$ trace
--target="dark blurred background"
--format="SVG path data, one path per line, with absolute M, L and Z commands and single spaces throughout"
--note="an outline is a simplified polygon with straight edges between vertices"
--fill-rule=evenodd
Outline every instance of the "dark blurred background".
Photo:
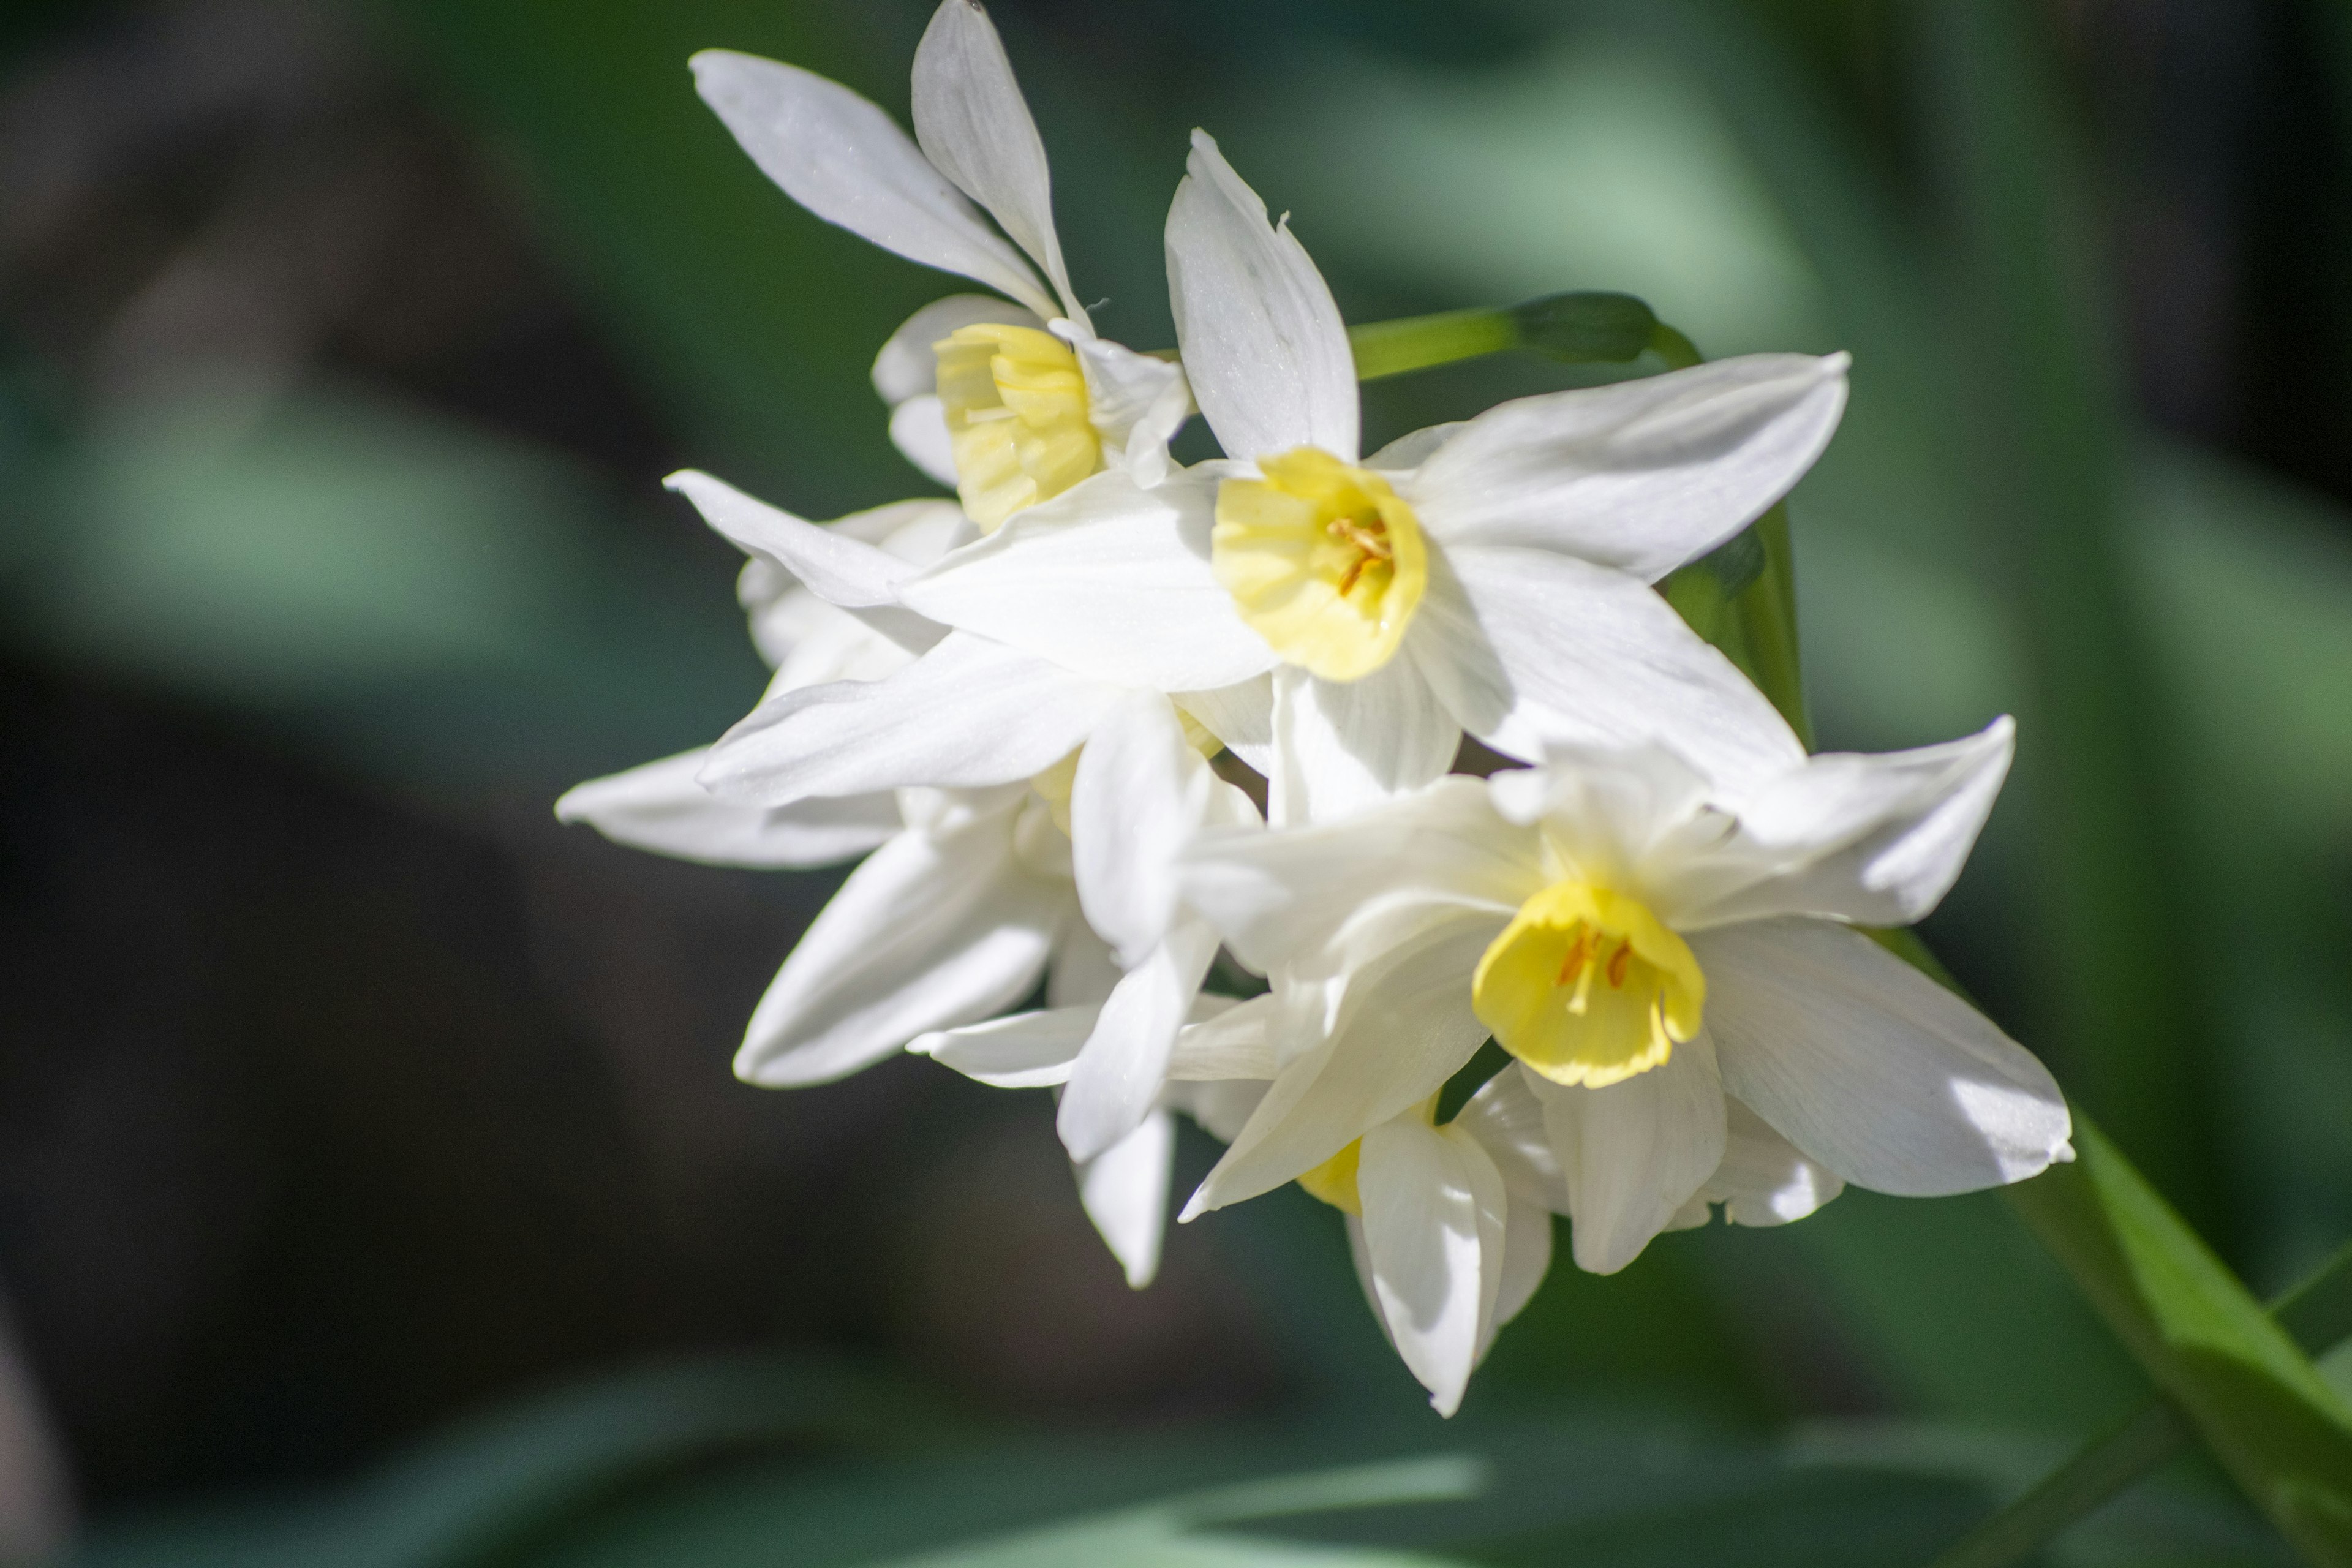
M 738 556 L 657 485 L 689 463 L 820 519 L 929 489 L 889 448 L 866 366 L 907 312 L 958 285 L 819 225 L 765 184 L 692 95 L 684 58 L 704 45 L 775 55 L 845 80 L 902 116 L 923 0 L 14 1 L 0 27 L 0 1281 L 21 1367 L 0 1444 L 18 1537 L 339 1481 L 449 1421 L 613 1369 L 763 1349 L 830 1353 L 971 1429 L 1169 1435 L 1356 1404 L 1442 1436 L 1361 1309 L 1328 1215 L 1292 1191 L 1174 1233 L 1161 1282 L 1130 1295 L 1078 1211 L 1043 1096 L 993 1093 L 909 1059 L 824 1089 L 762 1093 L 728 1076 L 742 1019 L 835 878 L 708 870 L 616 848 L 549 813 L 569 783 L 710 739 L 762 683 L 731 596 Z M 2332 0 L 1572 4 L 1522 0 L 1000 0 L 992 6 L 1052 153 L 1064 245 L 1101 329 L 1140 348 L 1171 342 L 1158 230 L 1196 122 L 1297 226 L 1354 321 L 1593 287 L 1640 292 L 1710 353 L 1850 348 L 1856 357 L 1847 427 L 1793 501 L 1810 683 L 1825 747 L 1909 745 L 2021 714 L 2019 776 L 1931 940 L 2258 1289 L 2281 1286 L 2352 1226 L 2352 13 Z M 1744 1432 L 1826 1416 L 1936 1417 L 2068 1436 L 2121 1410 L 2139 1380 L 1993 1198 L 1905 1205 L 1854 1193 L 1792 1231 L 1678 1234 L 1606 1281 L 1561 1267 L 1475 1384 L 1468 1414 L 1639 1405 Z M 1379 437 L 1583 374 L 1505 358 L 1369 387 Z

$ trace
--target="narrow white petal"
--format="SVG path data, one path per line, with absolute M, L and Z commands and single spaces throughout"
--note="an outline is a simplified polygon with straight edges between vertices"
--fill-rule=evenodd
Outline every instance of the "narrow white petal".
M 851 795 L 907 785 L 979 787 L 1027 779 L 1070 753 L 1121 694 L 1013 649 L 964 634 L 953 634 L 903 671 L 879 682 L 845 682 L 789 692 L 764 702 L 715 745 L 701 780 L 719 795 L 781 805 L 813 795 Z
M 1479 547 L 1432 551 L 1431 585 L 1405 640 L 1404 649 L 1462 727 L 1507 754 L 1535 760 L 1552 743 L 1620 747 L 1661 739 L 1714 779 L 1748 780 L 1775 775 L 1802 762 L 1803 749 L 1780 716 L 1727 658 L 1698 637 L 1658 595 L 1633 577 L 1565 556 L 1533 550 Z
M 1410 793 L 1446 774 L 1459 748 L 1462 731 L 1408 658 L 1397 658 L 1358 682 L 1328 682 L 1286 664 L 1273 671 L 1274 769 L 1269 775 L 1269 819 L 1276 827 L 1335 820 Z
M 1186 740 L 1171 701 L 1157 692 L 1126 692 L 1104 711 L 1079 756 L 1069 805 L 1074 869 L 1080 902 L 1090 925 L 1112 944 L 1122 963 L 1133 965 L 1162 940 L 1176 911 L 1178 857 L 1200 828 L 1214 778 L 1205 762 Z
M 810 212 L 909 259 L 971 279 L 1012 297 L 1043 318 L 1057 314 L 1057 307 L 1016 248 L 998 235 L 885 111 L 844 86 L 795 67 L 729 50 L 705 50 L 690 58 L 698 92 L 765 174 Z
M 1078 1052 L 1095 1025 L 1097 1008 L 1081 1005 L 1024 1013 L 951 1029 L 932 1031 L 915 1037 L 906 1047 L 910 1053 L 929 1056 L 965 1076 L 995 1088 L 1019 1089 L 1057 1086 L 1066 1080 Z
M 1098 679 L 1160 691 L 1190 691 L 1242 682 L 1272 668 L 1276 656 L 1243 621 L 1208 564 L 1215 479 L 1195 469 L 1145 490 L 1117 470 L 1097 474 L 1055 499 L 1021 511 L 993 533 L 949 555 L 902 588 L 903 603 L 933 619 L 1014 646 Z
M 1217 944 L 1214 935 L 1202 921 L 1179 921 L 1161 944 L 1125 975 L 1103 1006 L 1095 1027 L 1074 1067 L 1057 1112 L 1056 1127 L 1073 1159 L 1089 1160 L 1130 1132 L 1151 1110 L 1162 1088 L 1178 1033 L 1188 1019 Z
M 1507 1200 L 1501 1176 L 1473 1138 L 1451 1137 L 1410 1112 L 1364 1132 L 1358 1174 L 1365 1246 L 1382 1316 L 1401 1359 L 1431 1393 L 1433 1406 L 1446 1416 L 1456 1411 L 1492 1321 L 1503 1267 Z
M 1597 1274 L 1614 1273 L 1633 1261 L 1716 1172 L 1722 1161 L 1727 1136 L 1725 1101 L 1715 1054 L 1705 1033 L 1676 1047 L 1666 1064 L 1601 1089 L 1557 1085 L 1526 1074 L 1544 1105 L 1546 1125 L 1570 1182 L 1572 1254 L 1579 1267 Z
M 912 109 L 917 142 L 931 164 L 987 210 L 1012 238 L 1041 266 L 1063 303 L 1063 314 L 1084 325 L 1086 319 L 1069 287 L 1052 214 L 1049 170 L 1042 142 L 997 34 L 981 6 L 971 0 L 943 0 L 919 46 L 913 66 Z
M 1180 1032 L 1169 1063 L 1168 1075 L 1171 1081 L 1209 1082 L 1230 1079 L 1272 1079 L 1277 1069 L 1271 1029 L 1276 1018 L 1276 999 L 1269 993 L 1244 1001 L 1204 995 L 1196 999 L 1190 1022 Z
M 1055 947 L 1048 975 L 1046 998 L 1049 1008 L 1082 1007 L 1092 1011 L 1106 1002 L 1123 973 L 1112 949 L 1082 917 L 1070 920 Z
M 1206 689 L 1172 692 L 1177 704 L 1208 730 L 1244 763 L 1264 776 L 1273 772 L 1272 679 L 1270 671 L 1232 685 Z
M 1471 1096 L 1451 1124 L 1477 1138 L 1499 1169 L 1516 1198 L 1563 1215 L 1570 1212 L 1568 1182 L 1546 1124 L 1544 1104 L 1531 1086 L 1531 1076 L 1507 1065 Z
M 1564 553 L 1654 580 L 1730 538 L 1789 490 L 1827 444 L 1844 405 L 1846 355 L 1768 354 L 1726 360 L 1664 375 L 1522 399 L 1499 405 L 1453 433 L 1401 488 L 1432 533 L 1447 542 L 1512 546 Z
M 559 821 L 589 824 L 614 842 L 704 864 L 799 869 L 835 864 L 871 851 L 895 835 L 902 826 L 894 795 L 886 793 L 801 802 L 775 809 L 719 799 L 697 781 L 709 752 L 704 747 L 577 785 L 559 799 L 554 809 Z
M 937 394 L 937 343 L 965 326 L 1003 323 L 1044 331 L 1046 322 L 1032 311 L 993 296 L 961 294 L 939 299 L 917 310 L 892 334 L 876 358 L 870 374 L 878 395 L 894 409 L 910 398 Z
M 1001 805 L 971 815 L 945 834 L 906 832 L 858 867 L 805 933 L 754 1011 L 735 1066 L 740 1078 L 772 1088 L 824 1082 L 857 1071 L 923 1033 L 974 1021 L 1016 1002 L 1037 983 L 1057 926 L 1066 918 L 1069 892 L 1027 872 L 1014 852 L 1010 811 Z
M 1126 473 L 1139 487 L 1148 489 L 1160 482 L 1170 471 L 1167 446 L 1193 410 L 1190 389 L 1180 363 L 1135 352 L 1111 341 L 1077 332 L 1066 324 L 1059 331 L 1076 353 L 1087 387 L 1090 420 L 1102 440 L 1105 463 Z
M 1722 1163 L 1701 1190 L 1697 1202 L 1724 1205 L 1728 1222 L 1748 1226 L 1775 1226 L 1805 1217 L 1842 1193 L 1844 1184 L 1835 1174 L 1808 1158 L 1738 1100 L 1727 1099 L 1727 1137 Z
M 2060 1089 L 2042 1064 L 1973 1008 L 1853 930 L 1822 921 L 1785 918 L 1718 928 L 1689 939 L 1707 979 L 1706 1016 L 1722 1060 L 1725 1087 L 1811 1158 L 1854 1185 L 1902 1195 L 1941 1195 L 2021 1181 L 2069 1156 L 2070 1117 Z
M 1224 1079 L 1201 1082 L 1171 1081 L 1163 1095 L 1170 1107 L 1183 1111 L 1212 1136 L 1227 1142 L 1236 1136 L 1262 1100 L 1270 1085 L 1264 1079 Z
M 1228 456 L 1246 462 L 1310 445 L 1353 462 L 1359 450 L 1359 410 L 1353 356 L 1338 308 L 1309 256 L 1286 226 L 1270 224 L 1264 202 L 1228 165 L 1211 137 L 1196 129 L 1186 177 L 1180 183 L 1167 220 L 1166 247 L 1171 298 L 1182 359 L 1199 406 Z
M 914 651 L 924 651 L 939 639 L 939 628 L 901 606 L 898 589 L 919 570 L 912 563 L 850 534 L 808 521 L 754 499 L 704 472 L 685 470 L 668 476 L 665 486 L 688 498 L 713 530 L 750 555 L 770 562 L 828 604 L 854 612 L 871 627 Z
M 1156 1278 L 1167 1215 L 1174 1131 L 1172 1118 L 1166 1110 L 1154 1110 L 1129 1135 L 1091 1161 L 1080 1163 L 1077 1172 L 1082 1205 L 1122 1268 L 1131 1289 L 1143 1289 Z
M 952 488 L 957 481 L 951 437 L 946 424 L 944 404 L 935 394 L 914 395 L 892 407 L 887 426 L 890 439 L 900 454 L 927 477 L 942 485 Z
M 1470 979 L 1480 956 L 1504 923 L 1504 917 L 1465 917 L 1436 924 L 1363 966 L 1350 980 L 1329 1036 L 1284 1068 L 1256 1112 L 1187 1205 L 1186 1217 L 1267 1192 L 1325 1162 L 1365 1131 L 1429 1098 L 1474 1054 L 1487 1034 L 1471 1009 Z
M 2013 723 L 2005 716 L 1975 736 L 1938 745 L 1885 754 L 1832 753 L 1815 756 L 1738 802 L 1738 833 L 1694 870 L 1680 924 L 1688 929 L 1786 913 L 1822 916 L 1875 925 L 1909 924 L 1931 911 L 1958 878 L 2005 779 L 2013 752 Z
M 1269 832 L 1209 834 L 1186 855 L 1181 879 L 1184 898 L 1214 923 L 1243 962 L 1264 973 L 1326 944 L 1346 921 L 1375 898 L 1416 899 L 1507 916 L 1544 884 L 1539 837 L 1535 828 L 1510 824 L 1495 813 L 1482 780 L 1444 778 L 1417 795 L 1376 807 L 1344 822 Z

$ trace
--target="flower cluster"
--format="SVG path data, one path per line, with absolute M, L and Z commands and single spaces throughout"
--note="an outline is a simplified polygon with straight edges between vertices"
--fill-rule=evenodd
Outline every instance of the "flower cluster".
M 1605 387 L 1526 398 L 1362 452 L 1355 367 L 1339 310 L 1307 250 L 1199 132 L 1165 226 L 1178 355 L 1144 354 L 1097 335 L 1066 276 L 1042 145 L 993 27 L 972 0 L 944 0 L 914 60 L 914 137 L 846 88 L 788 65 L 719 51 L 694 59 L 698 89 L 763 171 L 803 206 L 898 254 L 987 286 L 917 311 L 875 362 L 894 441 L 959 499 L 907 500 L 819 526 L 691 471 L 668 481 L 748 556 L 740 593 L 774 679 L 760 706 L 713 746 L 574 788 L 558 811 L 625 843 L 714 863 L 803 868 L 866 857 L 791 954 L 752 1016 L 736 1070 L 760 1085 L 815 1085 L 910 1049 L 996 1086 L 1052 1086 L 1084 1205 L 1139 1288 L 1157 1268 L 1178 1112 L 1230 1146 L 1183 1210 L 1185 1218 L 1294 1183 L 1342 1211 L 1369 1299 L 1400 1355 L 1449 1414 L 1485 1349 L 1546 1274 L 1560 1214 L 1580 1268 L 1618 1270 L 1664 1228 L 1796 1220 L 1853 1183 L 1890 1194 L 1944 1194 L 2021 1179 L 2071 1155 L 2065 1102 L 2032 1056 L 1858 930 L 1917 921 L 1955 880 L 2009 767 L 2011 727 L 1904 753 L 1810 755 L 1780 714 L 1652 585 L 1737 534 L 1792 487 L 1831 438 L 1845 400 L 1844 356 L 1754 355 Z M 1443 1121 L 1444 1092 L 1491 1037 L 1513 1059 Z M 1247 1001 L 1203 993 L 1220 948 L 1268 987 Z M 1182 467 L 1168 443 L 1197 409 L 1225 457 Z M 1512 763 L 1485 778 L 1453 773 L 1467 735 Z

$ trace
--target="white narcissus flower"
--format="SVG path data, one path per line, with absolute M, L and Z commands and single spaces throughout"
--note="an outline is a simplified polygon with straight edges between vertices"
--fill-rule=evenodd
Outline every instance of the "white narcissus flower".
M 1829 440 L 1844 403 L 1844 356 L 1757 355 L 1612 386 L 1520 399 L 1360 458 L 1353 356 L 1336 304 L 1305 250 L 1199 132 L 1166 229 L 1171 283 L 1184 361 L 1202 410 L 1229 456 L 1145 489 L 1119 472 L 1096 476 L 909 579 L 901 595 L 923 614 L 1112 682 L 1181 694 L 1217 690 L 1229 741 L 1270 737 L 1275 822 L 1323 818 L 1428 783 L 1446 772 L 1465 729 L 1507 753 L 1531 758 L 1548 742 L 1622 743 L 1673 728 L 1704 765 L 1755 771 L 1798 761 L 1784 728 L 1732 665 L 1688 628 L 1649 584 L 1732 536 L 1790 488 Z
M 1074 1161 L 1083 1205 L 1135 1289 L 1149 1285 L 1157 1274 L 1168 1211 L 1176 1112 L 1183 1112 L 1220 1141 L 1231 1141 L 1264 1093 L 1275 1070 L 1264 1005 L 1205 994 L 1196 998 L 1171 1050 L 1163 1083 L 1148 1114 L 1129 1133 L 1091 1158 Z M 923 1036 L 908 1047 L 993 1088 L 1065 1087 L 1096 1026 L 1097 1008 L 1064 1006 Z
M 1429 1099 L 1492 1035 L 1538 1095 L 1569 1194 L 1577 1263 L 1598 1273 L 1623 1268 L 1662 1227 L 1694 1221 L 1693 1201 L 1712 1193 L 1745 1223 L 1794 1218 L 1849 1183 L 1895 1194 L 1936 1196 L 2018 1181 L 2071 1156 L 2066 1104 L 2042 1065 L 1972 1008 L 1852 928 L 1910 923 L 1930 910 L 1956 879 L 2005 774 L 2013 744 L 2006 719 L 1966 740 L 1889 755 L 1819 755 L 1773 772 L 1719 781 L 1662 748 L 1556 752 L 1542 767 L 1442 782 L 1339 824 L 1203 842 L 1187 868 L 1187 892 L 1243 960 L 1274 976 L 1291 1047 L 1274 1088 L 1188 1207 L 1188 1214 L 1241 1200 L 1312 1171 L 1360 1136 Z
M 670 759 L 657 781 L 626 773 L 567 799 L 614 836 L 656 847 L 622 809 L 651 783 L 663 787 L 662 810 L 693 814 L 713 835 L 897 795 L 908 828 L 853 874 L 789 959 L 754 1016 L 737 1071 L 763 1085 L 813 1084 L 860 1069 L 923 1032 L 975 1021 L 1019 1002 L 1050 965 L 1055 1003 L 1101 1003 L 1099 1020 L 1063 1100 L 1062 1131 L 1074 1156 L 1088 1160 L 1131 1132 L 1150 1112 L 1167 1058 L 1218 946 L 1213 931 L 1177 898 L 1175 857 L 1198 831 L 1255 825 L 1255 807 L 1207 765 L 1213 740 L 1162 696 L 1088 680 L 1015 650 L 929 622 L 898 603 L 897 588 L 919 563 L 846 530 L 808 523 L 692 470 L 671 479 L 718 531 L 823 605 L 790 600 L 794 615 L 838 614 L 867 635 L 861 650 L 789 648 L 762 706 L 699 761 Z M 935 552 L 972 531 L 948 503 L 917 503 L 932 521 L 921 539 Z M 756 623 L 784 629 L 777 609 Z
M 913 62 L 913 140 L 884 110 L 846 88 L 793 66 L 728 51 L 706 50 L 692 58 L 698 91 L 763 172 L 805 209 L 903 257 L 977 280 L 1008 298 L 957 295 L 923 308 L 896 332 L 875 362 L 874 383 L 892 407 L 891 435 L 910 459 L 958 492 L 982 531 L 1107 468 L 1149 488 L 1167 471 L 1166 446 L 1192 406 L 1181 367 L 1097 336 L 1069 283 L 1055 231 L 1045 153 L 996 32 L 973 0 L 944 0 L 927 30 Z

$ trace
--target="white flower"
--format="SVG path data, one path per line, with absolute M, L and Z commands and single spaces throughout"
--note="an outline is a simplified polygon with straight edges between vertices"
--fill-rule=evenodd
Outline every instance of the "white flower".
M 1360 459 L 1353 360 L 1336 304 L 1304 249 L 1199 132 L 1166 230 L 1171 291 L 1188 375 L 1230 461 L 1205 464 L 1147 490 L 1116 471 L 1097 476 L 949 556 L 903 586 L 905 602 L 935 618 L 1119 684 L 1191 695 L 1215 690 L 1229 743 L 1272 739 L 1274 821 L 1325 817 L 1430 782 L 1447 770 L 1465 729 L 1507 752 L 1528 758 L 1550 742 L 1615 743 L 1651 736 L 1670 722 L 1702 764 L 1754 771 L 1801 760 L 1785 728 L 1727 659 L 1688 629 L 1648 584 L 1733 535 L 1793 485 L 1829 439 L 1844 402 L 1843 356 L 1758 355 L 1649 379 L 1506 403 L 1466 423 L 1422 431 Z
M 1195 999 L 1170 1055 L 1165 1079 L 1145 1117 L 1127 1135 L 1092 1157 L 1074 1162 L 1084 1207 L 1135 1289 L 1148 1286 L 1157 1274 L 1168 1208 L 1174 1138 L 1173 1113 L 1182 1111 L 1220 1141 L 1231 1141 L 1264 1093 L 1274 1070 L 1262 1005 L 1206 994 Z M 1097 1008 L 1078 1005 L 1016 1015 L 972 1026 L 925 1035 L 908 1046 L 994 1088 L 1064 1087 L 1097 1025 Z
M 952 296 L 919 310 L 887 343 L 873 369 L 877 388 L 892 405 L 891 435 L 913 462 L 959 490 L 967 510 L 983 530 L 1108 467 L 1150 487 L 1167 470 L 1166 444 L 1192 409 L 1181 368 L 1098 337 L 1069 284 L 1055 229 L 1045 153 L 994 28 L 972 0 L 943 0 L 918 48 L 913 68 L 913 140 L 880 108 L 839 84 L 789 65 L 727 51 L 703 51 L 692 58 L 698 91 L 766 174 L 806 209 L 904 257 L 978 280 L 1008 297 Z M 1002 235 L 982 219 L 973 202 L 994 218 Z
M 1207 732 L 1187 723 L 1165 697 L 1088 681 L 1031 657 L 929 622 L 897 603 L 897 587 L 919 564 L 972 531 L 951 504 L 923 501 L 818 526 L 691 470 L 669 481 L 752 559 L 754 589 L 791 581 L 799 590 L 754 605 L 755 632 L 780 668 L 761 706 L 718 746 L 580 787 L 559 808 L 628 843 L 732 863 L 814 864 L 772 851 L 782 829 L 849 819 L 871 826 L 823 859 L 842 859 L 883 840 L 891 800 L 906 826 L 849 878 L 786 963 L 754 1015 L 736 1070 L 749 1080 L 775 1086 L 821 1082 L 863 1068 L 920 1033 L 976 1021 L 1020 1002 L 1050 967 L 1054 1002 L 1101 1004 L 1100 1018 L 1062 1103 L 1062 1132 L 1074 1155 L 1089 1159 L 1132 1131 L 1149 1113 L 1170 1050 L 1218 946 L 1213 931 L 1177 898 L 1175 858 L 1202 828 L 1255 825 L 1255 807 L 1206 764 Z M 744 841 L 763 846 L 761 856 L 716 851 Z M 793 631 L 813 624 L 824 636 L 795 641 Z
M 2005 773 L 2013 742 L 2006 719 L 1969 740 L 1889 755 L 1822 755 L 1762 773 L 1712 778 L 1664 749 L 1557 752 L 1542 767 L 1441 783 L 1338 824 L 1205 842 L 1193 855 L 1186 889 L 1244 961 L 1272 974 L 1283 1016 L 1284 1068 L 1273 1089 L 1188 1207 L 1188 1214 L 1244 1199 L 1313 1170 L 1356 1139 L 1433 1096 L 1491 1034 L 1520 1061 L 1566 1178 L 1579 1265 L 1613 1272 L 1710 1192 L 1745 1223 L 1797 1217 L 1848 1183 L 1902 1195 L 1946 1194 L 2022 1179 L 2071 1154 L 2065 1102 L 2042 1064 L 1975 1011 L 1846 924 L 1906 924 L 1930 910 L 1956 878 Z M 1727 1094 L 1761 1119 L 1734 1143 Z

